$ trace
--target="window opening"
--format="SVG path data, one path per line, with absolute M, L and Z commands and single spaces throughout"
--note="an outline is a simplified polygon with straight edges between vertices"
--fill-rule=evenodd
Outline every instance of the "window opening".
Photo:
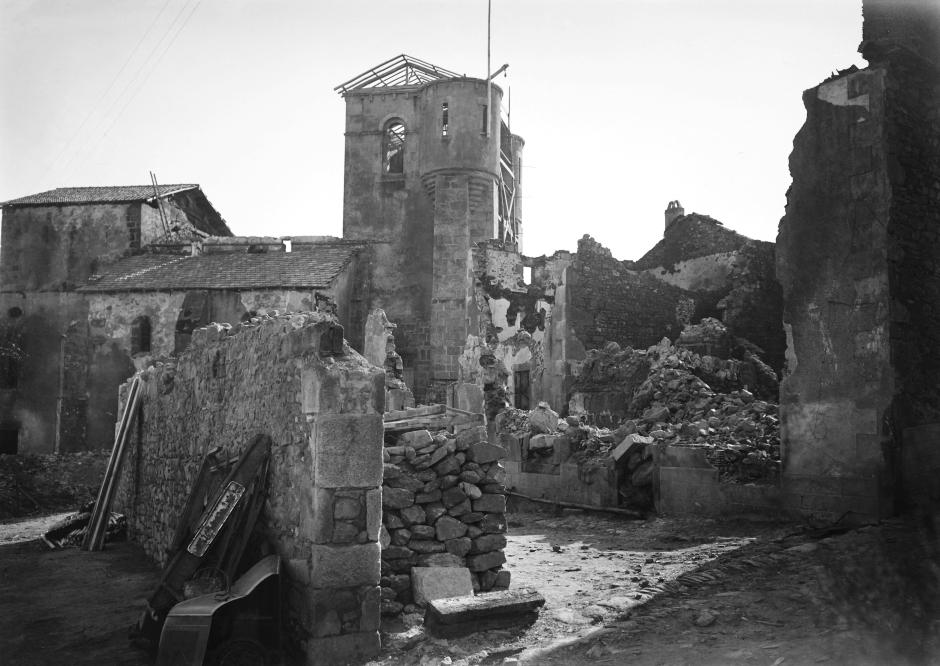
M 515 408 L 528 410 L 530 408 L 529 391 L 529 370 L 523 370 L 519 371 L 514 371 L 514 404 Z
M 448 103 L 444 102 L 442 105 L 442 129 L 441 133 L 442 137 L 448 136 L 448 128 L 449 120 L 448 107 Z
M 8 355 L 0 357 L 0 388 L 5 389 L 12 389 L 17 388 L 19 376 L 19 360 L 13 356 Z
M 383 172 L 386 174 L 403 174 L 404 168 L 405 126 L 400 120 L 391 120 L 387 125 L 384 133 L 383 160 Z
M 131 329 L 131 351 L 132 355 L 151 351 L 151 321 L 149 317 L 145 316 L 140 316 L 133 321 Z
M 482 130 L 481 128 L 482 133 L 486 134 L 488 130 L 488 106 L 483 104 L 482 109 Z
M 18 454 L 18 440 L 19 428 L 15 426 L 4 426 L 0 428 L 0 454 L 14 455 Z
M 523 267 L 523 282 L 528 285 L 532 283 L 532 267 L 525 266 L 527 267 Z

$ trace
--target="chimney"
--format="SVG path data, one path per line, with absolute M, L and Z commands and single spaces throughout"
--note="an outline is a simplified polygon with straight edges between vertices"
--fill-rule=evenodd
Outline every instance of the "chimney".
M 285 250 L 285 253 L 290 253 L 292 250 L 292 239 L 290 238 L 282 238 L 282 242 L 284 246 Z
M 665 212 L 665 229 L 667 230 L 674 221 L 684 215 L 684 210 L 679 201 L 675 200 L 676 201 L 670 201 Z

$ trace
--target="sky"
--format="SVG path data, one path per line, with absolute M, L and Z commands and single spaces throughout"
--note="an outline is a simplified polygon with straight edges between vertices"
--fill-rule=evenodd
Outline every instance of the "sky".
M 237 235 L 342 235 L 344 101 L 332 88 L 373 66 L 402 52 L 469 76 L 486 76 L 487 0 L 77 0 L 0 0 L 0 201 L 67 186 L 147 184 L 152 170 L 161 183 L 198 183 Z M 492 69 L 510 65 L 494 82 L 510 92 L 512 131 L 524 137 L 523 250 L 529 256 L 576 249 L 577 240 L 587 232 L 621 259 L 639 259 L 662 235 L 666 204 L 678 198 L 687 212 L 705 213 L 753 239 L 774 240 L 790 180 L 787 162 L 794 136 L 806 118 L 801 95 L 838 69 L 865 64 L 856 51 L 861 35 L 861 0 L 492 0 Z

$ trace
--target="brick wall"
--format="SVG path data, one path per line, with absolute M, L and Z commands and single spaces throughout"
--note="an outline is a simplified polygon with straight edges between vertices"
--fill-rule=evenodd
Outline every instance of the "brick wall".
M 378 651 L 381 499 L 384 374 L 346 346 L 344 356 L 320 357 L 320 338 L 336 323 L 328 314 L 308 313 L 259 318 L 234 328 L 214 325 L 194 331 L 190 347 L 178 357 L 142 372 L 142 419 L 121 473 L 115 508 L 127 515 L 130 534 L 152 558 L 163 563 L 182 508 L 206 451 L 220 445 L 227 453 L 238 454 L 258 434 L 268 435 L 273 441 L 267 497 L 258 530 L 284 560 L 288 576 L 288 608 L 293 637 L 307 654 L 308 663 L 345 660 Z

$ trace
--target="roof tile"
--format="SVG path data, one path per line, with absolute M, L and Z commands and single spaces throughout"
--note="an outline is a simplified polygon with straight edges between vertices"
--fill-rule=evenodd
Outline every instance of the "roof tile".
M 126 202 L 148 200 L 154 196 L 154 185 L 134 185 L 127 186 L 64 187 L 3 202 L 1 206 L 16 205 L 49 205 Z M 157 186 L 161 196 L 184 190 L 198 188 L 199 184 L 165 184 Z

